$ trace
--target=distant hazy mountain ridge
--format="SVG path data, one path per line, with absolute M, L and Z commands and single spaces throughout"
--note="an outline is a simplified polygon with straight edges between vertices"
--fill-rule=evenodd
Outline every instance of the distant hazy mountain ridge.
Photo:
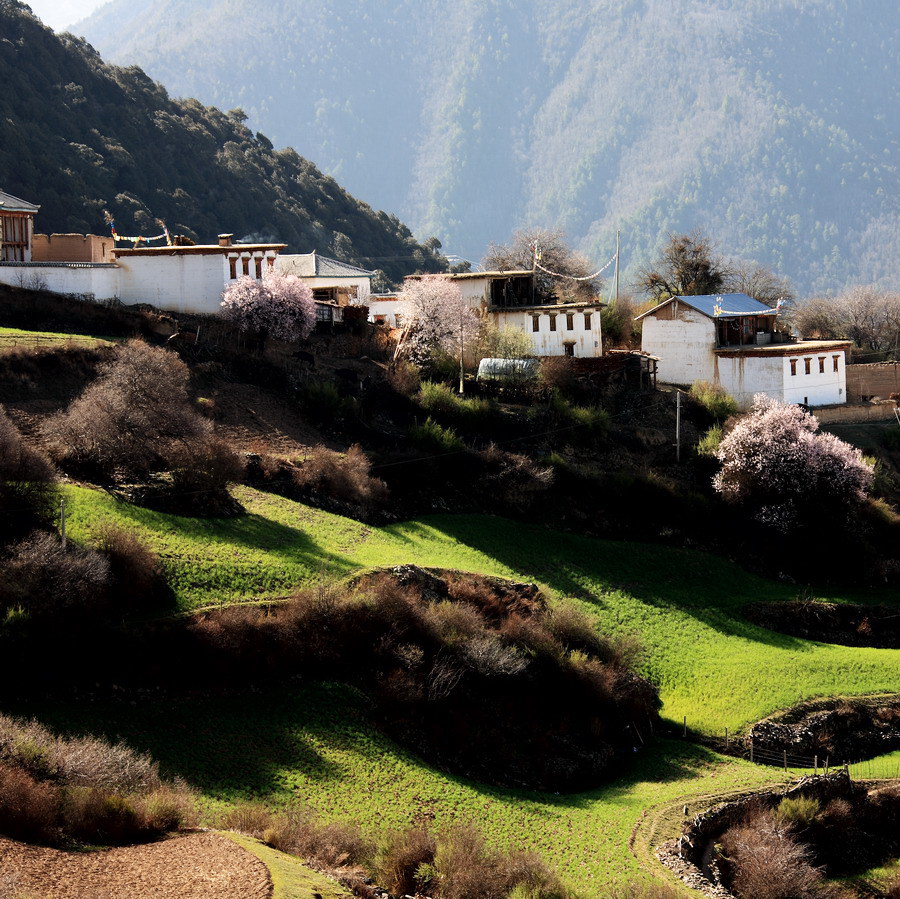
M 36 224 L 41 230 L 105 233 L 104 210 L 112 213 L 122 234 L 158 234 L 163 220 L 171 231 L 210 241 L 220 231 L 284 242 L 294 251 L 318 251 L 388 272 L 394 279 L 417 269 L 434 270 L 438 262 L 398 219 L 358 201 L 292 149 L 276 150 L 267 138 L 246 128 L 239 113 L 226 113 L 192 100 L 172 100 L 163 88 L 138 69 L 107 66 L 93 48 L 68 36 L 58 38 L 16 0 L 0 1 L 0 188 L 42 205 Z
M 178 93 L 248 111 L 251 123 L 313 159 L 358 194 L 400 213 L 422 235 L 437 234 L 452 251 L 475 255 L 520 224 L 562 225 L 595 261 L 606 261 L 618 226 L 632 266 L 652 253 L 664 232 L 700 226 L 717 237 L 728 254 L 757 259 L 794 278 L 801 290 L 836 288 L 849 281 L 898 280 L 900 225 L 897 206 L 898 10 L 894 0 L 559 0 L 469 0 L 455 5 L 419 0 L 158 0 L 141 4 L 115 0 L 76 29 L 115 61 L 140 64 Z

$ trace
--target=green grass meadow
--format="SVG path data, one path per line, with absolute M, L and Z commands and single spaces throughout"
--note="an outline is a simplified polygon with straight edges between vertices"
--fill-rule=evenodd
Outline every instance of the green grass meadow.
M 643 647 L 642 670 L 660 686 L 665 717 L 707 734 L 733 733 L 761 717 L 809 697 L 897 690 L 900 650 L 850 648 L 809 642 L 766 631 L 743 620 L 739 610 L 747 602 L 796 598 L 797 588 L 759 578 L 718 557 L 683 549 L 590 539 L 483 516 L 436 516 L 379 529 L 244 487 L 234 491 L 249 514 L 229 521 L 180 518 L 126 505 L 99 491 L 68 487 L 69 536 L 85 543 L 107 522 L 134 529 L 161 555 L 174 589 L 177 611 L 285 596 L 298 586 L 376 566 L 416 563 L 539 581 L 556 600 L 574 602 L 589 614 L 603 632 L 637 636 Z M 209 813 L 239 800 L 304 801 L 329 819 L 355 820 L 374 834 L 420 821 L 439 827 L 461 822 L 478 825 L 495 845 L 537 850 L 587 897 L 603 896 L 607 888 L 661 873 L 650 846 L 679 832 L 685 802 L 693 813 L 717 796 L 780 781 L 795 774 L 725 757 L 687 740 L 663 739 L 639 754 L 615 783 L 575 795 L 537 794 L 489 787 L 438 771 L 391 742 L 372 725 L 366 700 L 348 687 L 286 684 L 278 691 L 214 698 L 28 707 L 27 712 L 64 731 L 101 733 L 153 753 L 168 775 L 180 775 L 197 788 Z M 900 752 L 871 762 L 857 776 L 896 776 Z
M 55 349 L 66 346 L 93 347 L 105 345 L 122 339 L 55 332 L 39 331 L 33 331 L 7 327 L 0 327 L 0 353 L 19 348 L 26 348 L 31 349 L 38 348 Z
M 349 689 L 330 684 L 302 687 L 288 686 L 277 695 L 248 694 L 238 697 L 132 704 L 101 704 L 64 709 L 30 709 L 43 720 L 67 731 L 101 733 L 154 753 L 167 773 L 180 775 L 202 791 L 209 815 L 241 799 L 258 799 L 276 803 L 303 802 L 317 809 L 325 819 L 354 820 L 374 834 L 424 821 L 437 829 L 459 823 L 478 825 L 495 845 L 536 850 L 587 896 L 602 896 L 605 885 L 626 883 L 644 876 L 639 860 L 627 849 L 631 832 L 645 810 L 666 802 L 693 802 L 693 797 L 756 786 L 781 779 L 781 773 L 723 757 L 689 742 L 664 740 L 647 753 L 635 755 L 635 764 L 614 784 L 589 792 L 570 795 L 539 794 L 494 788 L 436 771 L 386 738 L 369 723 L 366 701 Z
M 765 630 L 742 619 L 740 609 L 748 602 L 796 598 L 797 588 L 759 578 L 718 557 L 696 551 L 643 544 L 597 540 L 483 516 L 436 516 L 380 529 L 245 487 L 235 491 L 249 515 L 227 520 L 181 518 L 126 505 L 99 491 L 69 488 L 69 534 L 82 542 L 106 522 L 136 529 L 162 556 L 181 611 L 224 603 L 283 597 L 299 585 L 346 575 L 367 567 L 410 563 L 454 568 L 541 582 L 553 596 L 575 602 L 594 619 L 602 633 L 636 636 L 643 648 L 642 670 L 660 686 L 664 716 L 704 734 L 732 733 L 777 710 L 814 697 L 896 691 L 898 684 L 900 650 L 853 648 L 807 641 Z

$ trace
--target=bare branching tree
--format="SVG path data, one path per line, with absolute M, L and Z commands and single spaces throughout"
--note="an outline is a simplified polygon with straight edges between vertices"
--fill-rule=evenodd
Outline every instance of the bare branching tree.
M 796 324 L 801 333 L 807 337 L 851 339 L 861 349 L 880 354 L 887 358 L 900 359 L 900 293 L 882 290 L 874 286 L 856 286 L 833 298 L 815 298 L 807 301 L 799 306 L 796 315 Z
M 728 292 L 743 293 L 774 309 L 779 300 L 783 300 L 786 306 L 790 306 L 795 299 L 795 294 L 789 280 L 777 275 L 768 268 L 754 261 L 736 260 L 729 264 L 729 272 L 725 287 Z
M 709 239 L 698 231 L 685 235 L 670 235 L 658 259 L 652 266 L 641 271 L 637 280 L 637 288 L 660 302 L 672 296 L 705 295 L 721 293 L 726 290 L 730 274 L 729 267 L 717 253 Z
M 507 271 L 518 270 L 532 270 L 535 260 L 534 251 L 537 246 L 540 256 L 540 265 L 549 271 L 566 277 L 555 277 L 538 268 L 535 276 L 536 292 L 544 297 L 554 295 L 560 300 L 566 302 L 593 299 L 602 288 L 602 278 L 585 281 L 574 281 L 573 278 L 584 278 L 593 273 L 587 260 L 568 246 L 563 231 L 534 228 L 516 231 L 509 244 L 491 244 L 483 261 L 484 267 L 489 270 Z

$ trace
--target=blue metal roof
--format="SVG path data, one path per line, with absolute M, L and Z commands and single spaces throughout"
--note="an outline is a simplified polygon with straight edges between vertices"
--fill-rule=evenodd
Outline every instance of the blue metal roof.
M 774 309 L 743 293 L 727 293 L 716 295 L 678 296 L 671 298 L 683 303 L 710 317 L 721 317 L 768 314 L 775 313 Z M 717 305 L 722 310 L 716 315 Z

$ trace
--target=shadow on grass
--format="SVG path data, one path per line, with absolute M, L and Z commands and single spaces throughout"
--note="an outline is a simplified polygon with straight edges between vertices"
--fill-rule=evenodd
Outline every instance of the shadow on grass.
M 801 652 L 814 650 L 816 644 L 757 626 L 742 618 L 741 609 L 750 602 L 796 599 L 795 588 L 759 577 L 720 557 L 693 550 L 629 542 L 610 541 L 547 530 L 534 526 L 472 516 L 437 516 L 423 520 L 424 524 L 491 557 L 501 565 L 541 581 L 563 595 L 580 598 L 602 609 L 610 605 L 604 595 L 621 590 L 648 606 L 682 612 L 725 635 Z
M 153 755 L 165 777 L 180 777 L 205 794 L 224 800 L 262 798 L 283 791 L 286 772 L 298 770 L 313 782 L 340 779 L 345 772 L 339 764 L 326 758 L 317 748 L 317 742 L 332 744 L 353 738 L 353 728 L 346 723 L 363 714 L 364 701 L 347 688 L 317 685 L 293 688 L 277 695 L 257 693 L 172 699 L 148 699 L 137 702 L 106 701 L 72 704 L 32 704 L 20 712 L 14 706 L 3 711 L 37 718 L 42 723 L 62 733 L 98 735 Z
M 332 684 L 298 686 L 282 693 L 264 692 L 227 696 L 139 702 L 108 701 L 92 703 L 28 705 L 27 714 L 60 733 L 99 735 L 149 753 L 159 762 L 164 777 L 180 777 L 209 797 L 225 801 L 252 799 L 288 801 L 303 791 L 298 781 L 315 781 L 318 790 L 351 777 L 361 791 L 371 788 L 368 771 L 385 764 L 409 766 L 408 776 L 397 770 L 394 776 L 416 778 L 416 769 L 488 799 L 511 806 L 527 805 L 533 813 L 552 815 L 561 808 L 585 808 L 598 802 L 625 802 L 638 784 L 686 781 L 705 775 L 722 757 L 700 745 L 672 740 L 660 740 L 625 761 L 610 781 L 578 793 L 556 794 L 491 786 L 434 768 L 377 730 L 369 717 L 367 701 L 352 689 Z M 26 712 L 9 706 L 3 712 L 25 716 Z

